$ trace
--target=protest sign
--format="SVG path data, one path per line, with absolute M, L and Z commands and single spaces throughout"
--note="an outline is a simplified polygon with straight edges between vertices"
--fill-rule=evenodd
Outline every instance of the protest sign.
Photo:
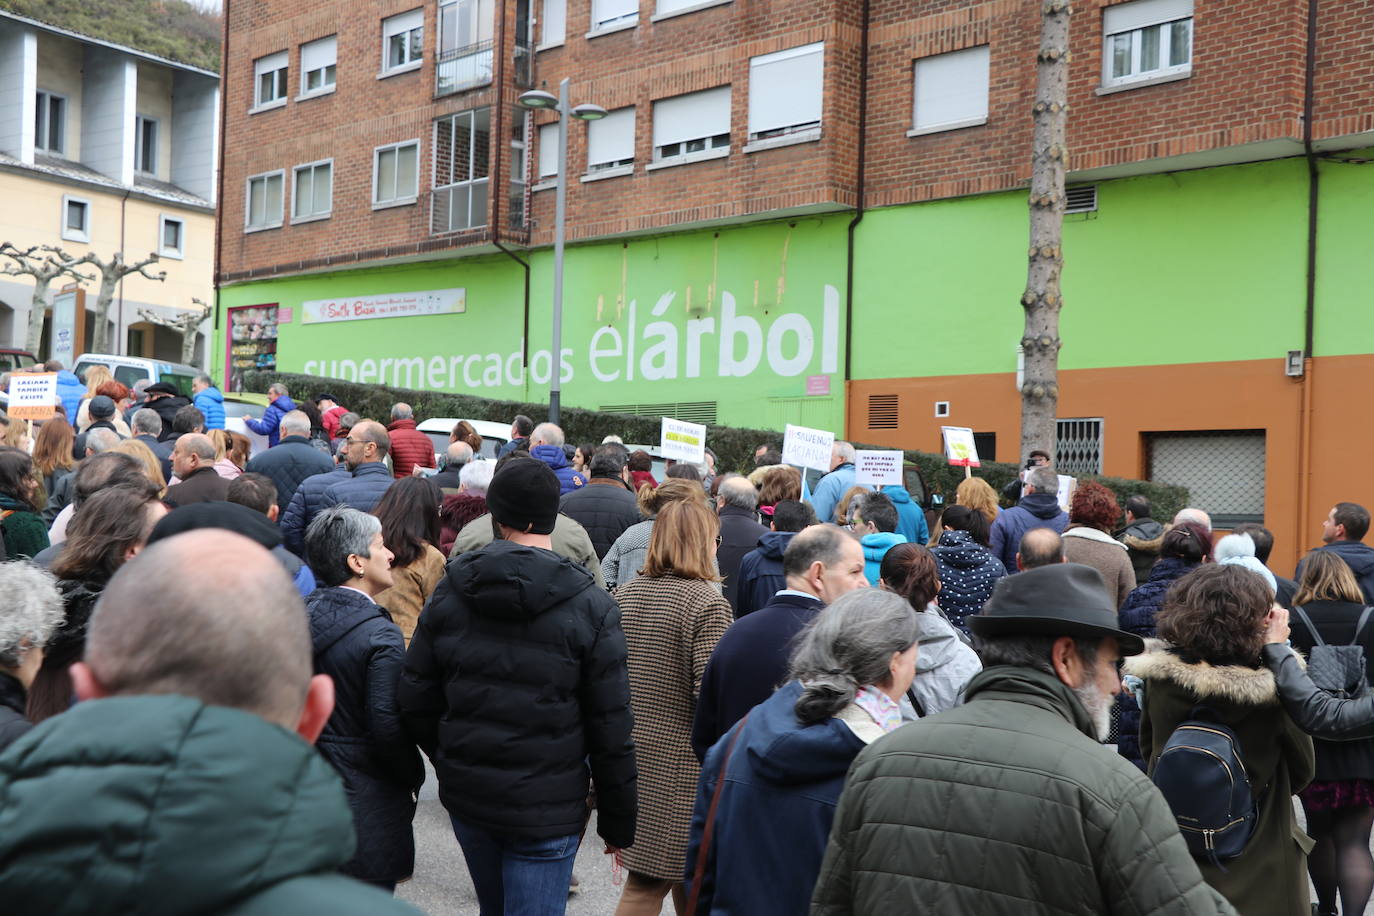
M 830 469 L 831 455 L 834 442 L 834 433 L 788 424 L 785 428 L 785 433 L 781 463 L 806 468 L 814 468 L 827 473 Z
M 41 420 L 50 418 L 55 415 L 57 402 L 57 373 L 16 373 L 11 376 L 8 390 L 9 400 L 7 411 L 9 416 L 16 419 Z
M 948 463 L 952 465 L 968 467 L 981 467 L 973 435 L 973 431 L 969 428 L 941 426 Z
M 1061 508 L 1067 513 L 1070 508 L 1070 502 L 1077 485 L 1077 481 L 1074 477 L 1062 474 L 1058 476 L 1058 502 Z
M 872 485 L 876 487 L 887 485 L 903 485 L 904 452 L 894 450 L 856 450 L 855 471 L 855 485 Z
M 706 427 L 668 417 L 662 417 L 660 452 L 663 458 L 699 464 L 705 461 L 705 450 Z

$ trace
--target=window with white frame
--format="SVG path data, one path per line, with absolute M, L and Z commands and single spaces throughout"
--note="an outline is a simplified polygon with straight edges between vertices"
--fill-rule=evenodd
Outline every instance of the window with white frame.
M 422 9 L 416 9 L 387 18 L 382 21 L 383 38 L 382 65 L 383 73 L 412 69 L 419 66 L 423 55 L 423 29 L 424 15 Z
M 258 59 L 254 62 L 255 82 L 255 107 L 259 108 L 277 103 L 284 103 L 288 94 L 287 82 L 289 62 L 288 52 L 282 51 Z
M 88 200 L 70 195 L 64 195 L 62 199 L 62 225 L 61 236 L 64 240 L 89 243 L 90 239 L 90 204 Z
M 588 173 L 595 173 L 632 166 L 635 158 L 635 110 L 633 106 L 610 111 L 606 117 L 588 122 Z
M 283 220 L 283 199 L 284 171 L 276 171 L 247 178 L 245 217 L 245 229 L 249 231 L 281 227 Z
M 611 27 L 624 25 L 636 21 L 639 13 L 638 0 L 592 0 L 592 11 L 591 30 L 595 31 Z
M 373 207 L 380 207 L 414 203 L 418 196 L 418 161 L 419 139 L 378 147 L 374 151 L 373 192 Z
M 155 174 L 157 170 L 158 130 L 159 125 L 158 120 L 136 115 L 135 122 L 134 144 L 135 148 L 134 156 L 135 170 L 150 175 Z
M 985 124 L 987 120 L 990 77 L 990 50 L 986 45 L 922 58 L 914 61 L 914 82 L 913 133 L 935 132 Z
M 1193 0 L 1135 0 L 1105 8 L 1103 12 L 1104 33 L 1103 86 L 1108 87 L 1164 77 L 1188 75 L 1191 71 Z
M 434 150 L 435 170 L 434 186 L 433 231 L 439 233 L 472 228 L 486 225 L 491 148 L 490 124 L 491 108 L 482 108 L 455 114 L 437 121 Z
M 293 198 L 292 219 L 297 222 L 328 217 L 332 210 L 332 159 L 295 167 L 293 177 Z
M 560 125 L 557 121 L 539 126 L 538 131 L 538 176 L 541 181 L 551 181 L 558 176 L 558 142 Z
M 752 58 L 750 64 L 748 128 L 750 141 L 810 131 L 817 132 L 821 124 L 823 91 L 824 43 L 815 43 Z
M 441 54 L 469 51 L 479 46 L 488 44 L 494 40 L 495 0 L 442 0 L 439 9 L 439 50 Z
M 36 95 L 35 130 L 35 139 L 34 144 L 37 151 L 60 155 L 65 154 L 65 124 L 66 100 L 63 96 L 39 90 Z
M 657 0 L 656 7 L 656 15 L 660 17 L 683 11 L 690 10 L 699 6 L 709 0 Z
M 655 162 L 678 160 L 690 160 L 695 157 L 708 158 L 728 152 L 730 140 L 730 113 L 731 91 L 730 85 L 659 100 L 653 103 L 653 157 Z
M 302 45 L 300 50 L 301 94 L 307 96 L 327 93 L 334 90 L 336 84 L 337 36 L 330 36 Z
M 540 47 L 549 47 L 564 44 L 566 37 L 566 0 L 543 0 L 540 21 Z
M 158 250 L 159 256 L 180 259 L 184 256 L 184 221 L 178 218 L 161 215 L 159 222 Z

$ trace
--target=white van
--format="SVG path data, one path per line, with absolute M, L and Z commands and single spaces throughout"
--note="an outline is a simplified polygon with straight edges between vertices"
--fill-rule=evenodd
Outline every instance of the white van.
M 140 357 L 87 353 L 78 357 L 72 371 L 84 382 L 86 371 L 94 365 L 101 364 L 108 366 L 112 371 L 115 379 L 132 389 L 137 381 L 148 378 L 153 382 L 164 382 L 172 384 L 180 394 L 189 398 L 192 394 L 192 380 L 202 371 L 193 366 Z

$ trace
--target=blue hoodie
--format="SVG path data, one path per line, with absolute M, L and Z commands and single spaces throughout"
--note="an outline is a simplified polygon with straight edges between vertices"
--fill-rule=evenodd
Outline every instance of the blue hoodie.
M 217 388 L 210 386 L 195 395 L 193 399 L 193 405 L 205 415 L 205 429 L 225 429 L 225 414 L 223 406 L 223 395 Z
M 587 479 L 581 474 L 573 470 L 569 463 L 562 447 L 546 444 L 534 447 L 531 451 L 532 456 L 542 461 L 550 467 L 558 478 L 560 483 L 560 497 L 584 486 Z
M 58 399 L 66 411 L 68 421 L 75 426 L 81 401 L 86 397 L 87 388 L 73 372 L 64 369 L 58 372 L 56 382 Z
M 881 562 L 886 553 L 891 547 L 901 543 L 906 543 L 907 539 L 903 535 L 893 532 L 877 532 L 863 536 L 860 542 L 863 550 L 865 561 L 865 575 L 871 585 L 876 587 L 879 583 Z
M 928 525 L 923 510 L 913 500 L 904 486 L 890 484 L 883 487 L 881 492 L 889 497 L 897 510 L 899 519 L 896 531 L 904 536 L 908 542 L 925 545 L 930 537 Z
M 742 558 L 738 575 L 736 615 L 737 619 L 768 604 L 776 593 L 786 587 L 782 563 L 783 553 L 796 533 L 770 531 L 760 536 L 757 547 Z
M 730 730 L 708 753 L 700 775 L 686 859 L 689 883 L 695 868 L 706 816 L 726 752 L 737 731 L 744 730 L 729 757 L 726 782 L 722 790 L 700 892 L 698 912 L 782 916 L 808 912 L 846 772 L 866 742 L 837 717 L 805 727 L 795 716 L 794 706 L 802 690 L 800 682 L 792 680 L 750 711 L 747 719 Z

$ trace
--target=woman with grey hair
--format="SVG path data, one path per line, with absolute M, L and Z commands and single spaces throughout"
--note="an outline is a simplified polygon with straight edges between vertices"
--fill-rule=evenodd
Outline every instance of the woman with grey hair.
M 446 557 L 450 552 L 459 534 L 465 525 L 488 513 L 486 493 L 493 477 L 496 462 L 482 459 L 467 462 L 459 472 L 460 487 L 457 493 L 446 495 L 442 502 L 439 513 L 441 526 L 439 549 Z
M 899 704 L 912 682 L 916 670 L 918 621 L 916 613 L 902 596 L 877 589 L 858 589 L 845 594 L 819 613 L 800 638 L 791 662 L 791 680 L 748 714 L 708 752 L 700 776 L 686 866 L 699 913 L 794 914 L 808 910 L 846 773 L 855 756 L 869 743 L 903 724 Z M 704 858 L 701 853 L 706 824 L 717 791 L 715 817 Z
M 321 587 L 307 597 L 316 673 L 330 675 L 335 685 L 335 708 L 316 744 L 319 750 L 343 779 L 357 834 L 355 855 L 340 871 L 389 890 L 413 873 L 415 795 L 423 780 L 423 767 L 416 747 L 405 732 L 395 704 L 396 687 L 404 664 L 404 640 L 400 630 L 374 598 L 393 584 L 391 553 L 384 545 L 380 519 L 343 505 L 324 510 L 310 524 L 305 535 L 305 556 Z
M 64 618 L 63 605 L 53 577 L 44 570 L 25 562 L 0 563 L 0 610 L 0 751 L 34 727 L 25 716 L 27 692 L 42 663 L 45 648 Z

